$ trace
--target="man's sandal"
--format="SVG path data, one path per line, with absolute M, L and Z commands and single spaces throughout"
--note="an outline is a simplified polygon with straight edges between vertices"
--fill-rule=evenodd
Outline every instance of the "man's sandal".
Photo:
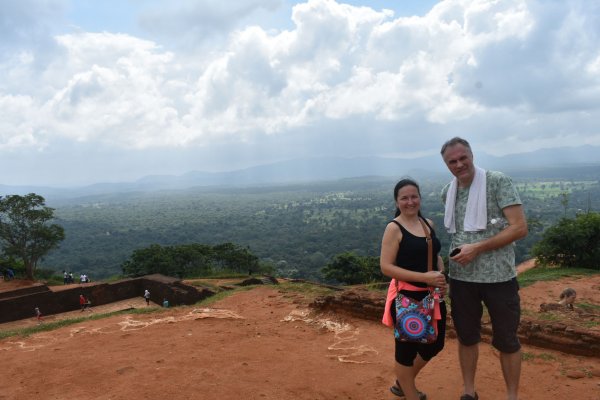
M 473 396 L 469 395 L 470 394 L 465 394 L 460 397 L 460 400 L 478 400 L 478 394 L 475 392 Z
M 396 384 L 390 387 L 390 391 L 395 395 L 399 397 L 405 397 L 405 395 L 402 390 L 398 380 L 396 380 Z M 427 396 L 425 393 L 418 391 L 418 395 L 420 400 L 427 400 Z

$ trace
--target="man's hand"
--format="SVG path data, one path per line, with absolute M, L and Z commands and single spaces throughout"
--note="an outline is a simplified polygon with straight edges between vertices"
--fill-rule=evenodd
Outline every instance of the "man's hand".
M 473 244 L 465 244 L 459 247 L 461 251 L 456 255 L 450 258 L 451 260 L 456 262 L 464 266 L 474 260 L 479 254 L 477 247 L 477 243 Z
M 482 241 L 470 244 L 465 244 L 460 246 L 460 252 L 455 256 L 450 259 L 464 266 L 474 260 L 480 254 L 485 252 L 494 250 L 507 245 L 526 236 L 528 232 L 526 219 L 521 205 L 514 205 L 503 208 L 503 213 L 509 225 L 494 236 Z

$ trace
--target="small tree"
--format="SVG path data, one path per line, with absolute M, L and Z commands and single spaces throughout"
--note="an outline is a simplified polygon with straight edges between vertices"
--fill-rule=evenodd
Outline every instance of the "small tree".
M 60 225 L 48 223 L 53 219 L 54 208 L 45 206 L 45 199 L 39 195 L 31 193 L 25 196 L 10 195 L 0 199 L 0 240 L 5 254 L 22 260 L 27 278 L 33 280 L 37 264 L 49 251 L 57 247 L 64 238 L 64 230 Z
M 540 241 L 533 246 L 532 250 L 532 254 L 543 263 L 549 264 L 553 264 L 565 267 L 578 267 L 596 269 L 600 269 L 600 213 L 595 213 L 578 214 L 575 219 L 562 218 L 556 225 L 549 228 L 544 232 Z
M 202 244 L 190 244 L 174 246 L 162 246 L 154 244 L 146 248 L 135 250 L 128 260 L 122 264 L 123 273 L 127 276 L 141 276 L 154 273 L 158 273 L 170 276 L 185 277 L 206 275 L 217 270 L 223 270 L 239 272 L 258 272 L 260 268 L 258 258 L 250 252 L 249 248 L 240 247 L 232 243 L 225 243 L 213 247 Z
M 384 278 L 380 271 L 379 260 L 377 257 L 362 257 L 357 255 L 352 252 L 345 252 L 335 256 L 333 260 L 323 268 L 322 272 L 327 279 L 332 279 L 349 285 L 367 283 L 375 281 L 382 281 Z

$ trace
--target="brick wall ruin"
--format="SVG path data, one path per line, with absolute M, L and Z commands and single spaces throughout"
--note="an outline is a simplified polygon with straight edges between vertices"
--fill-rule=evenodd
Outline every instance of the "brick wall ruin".
M 145 289 L 150 291 L 152 301 L 158 304 L 162 304 L 163 299 L 167 298 L 172 306 L 187 304 L 193 304 L 216 293 L 207 289 L 200 289 L 184 284 L 177 279 L 156 274 L 138 278 L 126 279 L 110 283 L 87 284 L 72 288 L 53 291 L 47 285 L 38 285 L 8 292 L 0 293 L 0 323 L 8 322 L 31 317 L 36 306 L 42 307 L 45 315 L 55 314 L 79 309 L 79 295 L 82 294 L 91 300 L 93 305 L 101 305 L 137 297 L 142 297 Z

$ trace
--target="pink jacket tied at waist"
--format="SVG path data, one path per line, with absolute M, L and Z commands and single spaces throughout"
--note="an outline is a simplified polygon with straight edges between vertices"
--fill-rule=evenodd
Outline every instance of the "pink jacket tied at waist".
M 396 279 L 392 279 L 389 285 L 386 300 L 384 314 L 382 319 L 382 323 L 387 326 L 392 327 L 395 325 L 391 315 L 391 310 L 399 290 L 420 291 L 426 291 L 431 289 L 429 288 L 423 288 L 414 286 L 406 282 L 400 281 L 396 281 Z M 441 319 L 440 304 L 439 306 L 440 301 L 439 294 L 434 291 L 434 318 L 436 321 Z M 437 335 L 437 323 L 434 323 L 433 325 Z

